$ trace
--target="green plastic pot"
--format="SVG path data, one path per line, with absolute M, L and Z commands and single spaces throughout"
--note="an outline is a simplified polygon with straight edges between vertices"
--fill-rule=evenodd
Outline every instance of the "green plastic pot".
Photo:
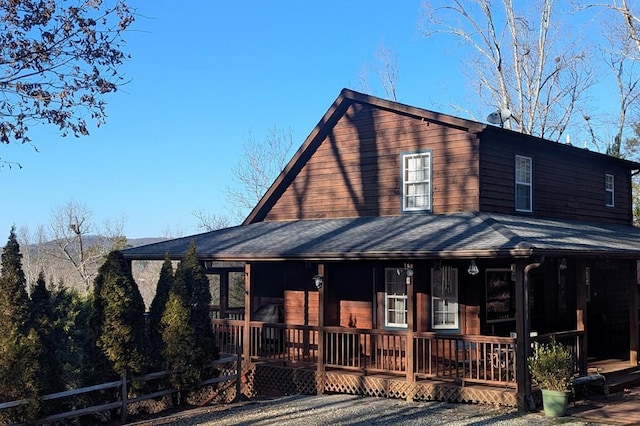
M 564 391 L 544 390 L 543 388 L 542 392 L 543 406 L 545 415 L 549 417 L 561 417 L 565 415 L 568 403 L 569 391 Z

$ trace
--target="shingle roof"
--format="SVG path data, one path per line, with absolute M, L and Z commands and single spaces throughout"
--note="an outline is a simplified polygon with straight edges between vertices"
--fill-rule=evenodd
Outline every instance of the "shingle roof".
M 124 257 L 131 259 L 163 259 L 167 252 L 175 259 L 180 258 L 193 240 L 200 258 L 233 261 L 298 259 L 317 260 L 406 258 L 531 256 L 536 254 L 561 253 L 567 255 L 640 257 L 640 229 L 630 226 L 480 213 L 461 213 L 442 215 L 405 215 L 394 217 L 370 217 L 254 223 L 123 250 Z

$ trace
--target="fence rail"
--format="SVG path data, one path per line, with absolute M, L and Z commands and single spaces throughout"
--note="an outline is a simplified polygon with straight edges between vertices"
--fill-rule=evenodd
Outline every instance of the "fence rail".
M 46 416 L 28 424 L 44 424 L 101 412 L 114 409 L 120 409 L 122 423 L 126 423 L 128 406 L 133 403 L 177 393 L 179 389 L 171 388 L 138 396 L 128 399 L 128 385 L 132 382 L 142 383 L 167 377 L 172 374 L 171 369 L 131 378 L 127 378 L 124 373 L 120 380 L 85 387 L 41 396 L 37 397 L 37 401 L 50 401 L 88 394 L 93 392 L 114 389 L 119 389 L 119 399 L 112 402 L 75 409 Z M 210 366 L 235 364 L 234 374 L 226 374 L 199 382 L 193 387 L 200 387 L 216 383 L 230 382 L 235 380 L 236 386 L 236 397 L 240 396 L 241 374 L 242 363 L 241 356 L 241 351 L 238 350 L 236 355 L 222 358 L 213 362 Z M 0 411 L 14 408 L 31 403 L 31 398 L 0 403 Z M 232 368 L 224 368 L 223 372 L 228 373 Z

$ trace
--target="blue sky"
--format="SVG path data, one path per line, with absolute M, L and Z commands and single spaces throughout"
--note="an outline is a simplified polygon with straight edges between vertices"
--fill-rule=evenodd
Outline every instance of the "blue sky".
M 453 112 L 448 105 L 462 102 L 466 88 L 459 66 L 456 46 L 444 46 L 419 34 L 421 0 L 244 1 L 240 0 L 187 2 L 130 0 L 140 16 L 126 37 L 132 59 L 122 69 L 130 82 L 108 98 L 108 122 L 85 138 L 59 137 L 54 129 L 34 127 L 31 136 L 40 153 L 27 146 L 0 146 L 0 157 L 22 163 L 23 169 L 0 169 L 3 205 L 0 211 L 0 232 L 8 233 L 12 224 L 32 229 L 51 223 L 51 210 L 72 200 L 89 206 L 96 222 L 125 216 L 125 235 L 131 238 L 196 233 L 194 209 L 225 216 L 225 188 L 232 185 L 231 169 L 240 158 L 242 145 L 250 133 L 258 140 L 272 127 L 291 128 L 296 150 L 344 87 L 363 91 L 358 79 L 364 66 L 369 67 L 369 81 L 374 95 L 385 96 L 373 72 L 376 49 L 382 44 L 398 56 L 398 100 L 404 103 L 444 112 Z M 483 117 L 490 111 L 477 111 Z
M 375 89 L 376 79 L 372 69 L 376 50 L 382 44 L 397 54 L 400 73 L 398 92 L 402 102 L 436 108 L 435 101 L 448 102 L 439 93 L 442 85 L 455 82 L 447 75 L 447 58 L 433 59 L 435 51 L 418 31 L 421 1 L 279 1 L 200 1 L 188 5 L 171 1 L 136 1 L 130 1 L 140 15 L 127 36 L 127 51 L 133 56 L 123 69 L 130 82 L 108 98 L 108 122 L 85 138 L 59 137 L 54 128 L 32 127 L 32 138 L 40 153 L 27 146 L 0 146 L 0 157 L 22 163 L 23 169 L 1 169 L 0 178 L 5 208 L 0 209 L 0 232 L 8 233 L 12 224 L 31 229 L 51 223 L 51 210 L 72 200 L 89 206 L 96 222 L 125 216 L 125 234 L 131 238 L 196 232 L 194 209 L 225 216 L 225 188 L 232 185 L 231 169 L 241 156 L 241 146 L 250 133 L 259 141 L 272 127 L 291 128 L 296 150 L 344 87 L 360 90 L 359 77 L 365 65 L 369 67 L 370 85 Z

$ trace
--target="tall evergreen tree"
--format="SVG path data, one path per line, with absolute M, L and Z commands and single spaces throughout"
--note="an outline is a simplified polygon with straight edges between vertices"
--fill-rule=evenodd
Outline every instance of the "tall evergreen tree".
M 167 368 L 174 371 L 171 380 L 174 386 L 180 390 L 202 379 L 207 370 L 207 365 L 219 357 L 218 350 L 216 346 L 209 315 L 209 307 L 211 299 L 208 280 L 197 260 L 196 246 L 192 242 L 189 248 L 181 260 L 176 270 L 173 286 L 161 320 L 164 349 L 163 353 Z
M 199 381 L 203 371 L 200 364 L 204 356 L 202 349 L 198 344 L 198 338 L 194 329 L 189 322 L 190 311 L 182 293 L 172 291 L 167 302 L 161 321 L 162 327 L 161 331 L 163 342 L 163 357 L 166 367 L 172 371 L 170 378 L 171 385 L 180 390 L 184 389 L 190 385 Z
M 215 343 L 215 339 L 211 323 L 210 315 L 211 295 L 209 282 L 207 277 L 198 261 L 195 243 L 192 241 L 188 249 L 176 269 L 175 278 L 175 286 L 178 291 L 186 290 L 185 299 L 190 309 L 190 313 L 189 322 L 194 329 L 198 338 L 198 345 L 202 348 L 204 355 L 203 363 L 207 363 L 218 358 L 218 350 Z
M 61 364 L 61 379 L 66 389 L 74 389 L 80 387 L 84 384 L 83 377 L 83 362 L 84 350 L 90 339 L 95 347 L 95 336 L 89 324 L 92 310 L 92 296 L 83 295 L 77 290 L 66 287 L 63 282 L 59 282 L 52 292 L 55 315 L 56 319 L 53 332 L 57 348 L 57 355 Z M 87 383 L 96 384 L 96 383 L 88 379 Z
M 129 373 L 142 372 L 145 368 L 145 336 L 144 303 L 126 262 L 120 251 L 112 251 L 100 268 L 94 282 L 94 290 L 91 303 L 92 309 L 88 320 L 89 328 L 83 351 L 82 368 L 82 384 L 91 385 L 117 379 L 123 371 Z
M 151 348 L 150 352 L 156 366 L 162 366 L 163 343 L 162 338 L 162 326 L 161 322 L 163 313 L 167 304 L 173 283 L 173 268 L 169 254 L 167 254 L 160 272 L 155 295 L 150 306 L 149 315 L 149 333 Z
M 105 262 L 100 268 L 94 282 L 95 296 L 94 303 L 99 304 L 99 310 L 102 315 L 100 319 L 100 333 L 97 340 L 97 345 L 107 356 L 116 372 L 142 372 L 145 367 L 145 340 L 144 301 L 122 254 L 118 251 L 113 251 L 108 256 Z
M 12 227 L 7 244 L 3 249 L 0 270 L 0 402 L 22 399 L 34 398 L 40 393 L 40 384 L 38 378 L 38 374 L 40 370 L 39 361 L 41 346 L 38 336 L 31 324 L 29 316 L 29 299 L 26 290 L 26 281 L 21 262 L 22 257 L 15 233 L 15 227 Z M 4 410 L 0 412 L 0 422 L 24 422 L 37 417 L 38 405 L 35 401 L 31 404 L 11 410 Z
M 37 330 L 42 345 L 42 349 L 40 359 L 40 370 L 39 374 L 42 393 L 46 394 L 64 390 L 64 385 L 62 371 L 58 348 L 58 337 L 55 332 L 55 326 L 57 321 L 53 297 L 52 293 L 47 289 L 44 272 L 40 271 L 37 281 L 31 292 L 31 309 L 30 307 L 31 320 Z

